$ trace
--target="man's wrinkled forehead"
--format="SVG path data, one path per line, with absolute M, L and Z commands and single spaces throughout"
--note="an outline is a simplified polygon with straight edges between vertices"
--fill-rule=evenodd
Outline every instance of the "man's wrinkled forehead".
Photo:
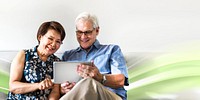
M 84 29 L 90 29 L 94 28 L 93 25 L 92 21 L 88 20 L 79 20 L 78 22 L 77 20 L 76 27 L 77 30 Z

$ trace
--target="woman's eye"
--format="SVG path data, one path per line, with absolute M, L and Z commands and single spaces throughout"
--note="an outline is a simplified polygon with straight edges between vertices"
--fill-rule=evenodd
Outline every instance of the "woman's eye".
M 53 41 L 53 38 L 49 38 L 51 37 L 47 38 L 52 41 Z
M 56 41 L 56 43 L 61 44 L 61 42 L 60 41 Z

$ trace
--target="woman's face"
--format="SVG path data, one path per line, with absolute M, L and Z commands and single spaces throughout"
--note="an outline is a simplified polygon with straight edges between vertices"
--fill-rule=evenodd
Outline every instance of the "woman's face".
M 50 55 L 54 53 L 59 49 L 61 44 L 62 44 L 61 37 L 61 35 L 56 31 L 52 29 L 49 29 L 45 35 L 39 37 L 39 41 L 40 41 L 39 45 L 38 49 L 39 47 L 40 53 L 41 53 L 45 55 Z

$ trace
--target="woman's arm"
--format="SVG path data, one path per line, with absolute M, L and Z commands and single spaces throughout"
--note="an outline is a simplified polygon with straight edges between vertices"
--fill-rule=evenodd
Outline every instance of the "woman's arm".
M 60 84 L 54 84 L 54 85 L 51 92 L 49 96 L 49 100 L 58 100 L 60 97 Z
M 53 84 L 50 79 L 46 79 L 39 83 L 27 83 L 21 82 L 22 77 L 24 68 L 25 57 L 25 53 L 23 50 L 19 52 L 13 60 L 12 64 L 11 65 L 10 73 L 9 90 L 10 91 L 13 93 L 18 94 L 22 94 L 32 92 L 38 90 L 38 89 L 41 90 L 52 88 Z
M 33 84 L 20 82 L 20 81 L 22 78 L 24 67 L 25 57 L 25 53 L 23 50 L 19 52 L 13 60 L 11 64 L 10 74 L 9 89 L 11 92 L 19 94 L 22 94 L 34 91 L 38 89 L 38 84 L 40 83 L 35 83 Z

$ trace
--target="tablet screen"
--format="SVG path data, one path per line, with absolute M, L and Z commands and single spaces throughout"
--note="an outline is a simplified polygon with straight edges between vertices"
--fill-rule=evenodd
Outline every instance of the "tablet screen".
M 53 65 L 53 79 L 54 83 L 60 84 L 66 82 L 66 81 L 73 82 L 77 82 L 82 78 L 78 75 L 77 70 L 77 65 L 81 64 L 79 63 L 87 64 L 91 64 L 91 62 L 68 62 L 63 61 L 59 62 L 54 62 Z

